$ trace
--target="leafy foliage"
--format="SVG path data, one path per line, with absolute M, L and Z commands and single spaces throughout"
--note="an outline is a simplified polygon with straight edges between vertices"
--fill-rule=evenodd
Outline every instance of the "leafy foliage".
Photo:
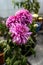
M 32 35 L 26 45 L 20 45 L 22 46 L 18 45 L 14 44 L 16 43 L 13 44 L 11 39 L 10 34 L 8 31 L 8 29 L 7 29 L 5 24 L 0 23 L 0 31 L 2 32 L 2 36 L 4 36 L 5 40 L 0 42 L 2 44 L 0 46 L 3 46 L 1 47 L 0 48 L 3 49 L 5 56 L 5 61 L 6 65 L 27 65 L 27 55 L 30 56 L 28 55 L 35 54 L 35 49 L 34 51 L 35 43 L 33 40 Z M 30 26 L 32 32 L 34 33 L 34 29 L 35 31 L 34 26 L 33 22 Z M 33 26 L 33 30 L 32 28 Z M 6 33 L 6 34 L 5 35 L 5 33 Z M 2 50 L 1 49 L 1 51 L 2 51 Z
M 6 28 L 6 25 L 2 23 L 0 23 L 0 35 L 2 35 L 2 36 L 8 32 L 5 32 L 9 29 Z
M 25 0 L 21 2 L 17 2 L 14 0 L 12 0 L 12 1 L 14 5 L 14 7 L 17 5 L 19 9 L 19 7 L 23 7 L 31 12 L 38 13 L 40 6 L 38 1 L 36 0 Z

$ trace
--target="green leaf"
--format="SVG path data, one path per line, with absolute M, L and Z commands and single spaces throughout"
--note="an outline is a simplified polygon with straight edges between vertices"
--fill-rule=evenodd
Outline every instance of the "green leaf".
M 14 55 L 11 60 L 11 63 L 9 64 L 13 65 L 13 64 L 16 60 L 16 56 Z
M 18 60 L 16 61 L 15 61 L 13 65 L 20 65 L 20 62 L 22 61 Z
M 27 65 L 27 59 L 24 55 L 21 61 L 21 65 Z
M 9 65 L 10 65 L 10 58 L 8 57 L 6 61 L 6 64 Z

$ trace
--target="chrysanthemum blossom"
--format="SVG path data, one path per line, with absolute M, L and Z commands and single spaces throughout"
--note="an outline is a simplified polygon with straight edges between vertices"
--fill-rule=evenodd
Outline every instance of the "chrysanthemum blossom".
M 15 14 L 17 21 L 24 24 L 26 23 L 27 24 L 31 24 L 32 22 L 32 15 L 28 10 L 24 9 L 17 11 Z
M 32 33 L 31 31 L 30 33 L 30 29 L 25 25 L 19 24 L 21 23 L 16 23 L 16 24 L 10 27 L 9 32 L 11 33 L 12 41 L 17 43 L 18 45 L 21 44 L 19 45 L 23 44 L 27 44 L 25 43 L 27 42 L 29 38 Z
M 11 25 L 15 23 L 16 17 L 15 16 L 11 16 L 7 19 L 6 24 L 6 26 L 9 28 Z

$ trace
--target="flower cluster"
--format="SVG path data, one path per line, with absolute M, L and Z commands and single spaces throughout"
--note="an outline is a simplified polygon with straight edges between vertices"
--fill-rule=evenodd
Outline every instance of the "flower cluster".
M 20 45 L 22 44 L 26 44 L 26 42 L 27 42 L 29 38 L 32 33 L 31 31 L 30 33 L 30 30 L 27 24 L 31 24 L 32 22 L 32 16 L 30 12 L 29 14 L 29 11 L 24 9 L 22 10 L 21 10 L 17 12 L 16 12 L 15 16 L 11 16 L 7 19 L 6 24 L 6 25 L 9 29 L 10 34 L 11 32 L 12 41 L 15 42 Z

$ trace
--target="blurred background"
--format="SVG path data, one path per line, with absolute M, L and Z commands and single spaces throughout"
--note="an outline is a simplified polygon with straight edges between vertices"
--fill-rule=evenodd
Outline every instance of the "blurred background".
M 32 29 L 33 33 L 35 33 L 34 35 L 35 35 L 34 38 L 33 38 L 36 43 L 36 44 L 35 44 L 36 46 L 35 46 L 35 50 L 36 50 L 36 57 L 32 56 L 29 57 L 28 61 L 29 61 L 32 65 L 43 65 L 43 0 L 0 0 L 0 41 L 3 40 L 3 39 L 6 38 L 6 29 L 5 28 L 6 26 L 5 27 L 2 25 L 5 24 L 7 17 L 11 16 L 11 15 L 14 15 L 17 10 L 22 9 L 24 8 L 30 11 L 32 14 L 33 15 L 33 23 L 31 27 L 31 29 Z M 4 38 L 2 37 L 4 33 Z M 36 42 L 34 38 L 36 38 Z M 0 50 L 1 51 L 3 52 L 2 50 Z M 34 31 L 34 30 L 36 30 Z M 2 31 L 1 31 L 2 30 Z M 5 31 L 5 32 L 4 31 Z M 2 41 L 3 42 L 3 41 Z M 1 43 L 1 42 L 0 43 Z M 0 47 L 1 48 L 1 47 Z M 33 52 L 32 53 L 33 53 Z
M 16 7 L 14 9 L 12 2 L 12 0 L 0 0 L 0 17 L 4 17 L 4 18 L 9 16 L 15 14 L 15 12 L 20 8 Z M 39 15 L 43 16 L 43 0 L 38 0 L 38 1 L 40 4 L 40 8 L 38 14 L 39 12 Z M 19 2 L 24 0 L 17 0 L 15 1 L 19 1 Z

